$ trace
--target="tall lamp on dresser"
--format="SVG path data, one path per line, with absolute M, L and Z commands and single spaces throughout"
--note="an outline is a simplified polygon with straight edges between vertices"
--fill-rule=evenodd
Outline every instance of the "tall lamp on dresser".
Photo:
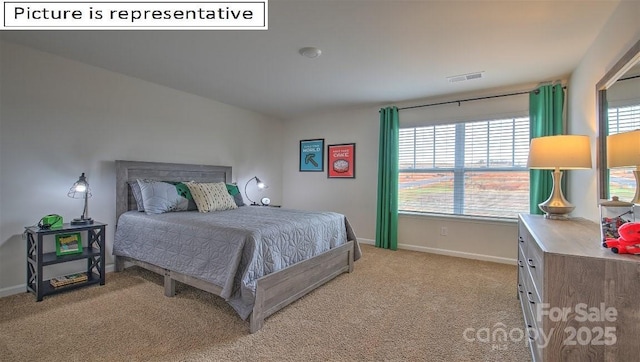
M 592 168 L 590 144 L 590 140 L 588 136 L 578 135 L 556 135 L 534 138 L 531 141 L 527 166 L 531 169 L 546 169 L 553 170 L 552 176 L 553 186 L 551 193 L 548 199 L 537 206 L 545 213 L 545 218 L 556 219 L 564 219 L 568 218 L 568 214 L 574 210 L 575 206 L 565 199 L 561 186 L 562 173 L 561 170 L 584 169 Z

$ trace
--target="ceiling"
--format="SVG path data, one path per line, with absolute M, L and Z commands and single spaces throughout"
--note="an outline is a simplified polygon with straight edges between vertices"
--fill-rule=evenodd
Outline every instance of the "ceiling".
M 481 1 L 472 1 L 270 0 L 269 5 L 269 30 L 195 31 L 1 31 L 0 37 L 7 41 L 22 44 L 124 74 L 285 120 L 294 119 L 317 113 L 355 107 L 378 105 L 493 88 L 535 83 L 563 78 L 573 71 L 588 49 L 617 5 L 619 1 Z M 483 79 L 451 83 L 445 77 L 484 71 Z M 321 47 L 322 55 L 315 59 L 304 58 L 297 51 L 305 46 Z

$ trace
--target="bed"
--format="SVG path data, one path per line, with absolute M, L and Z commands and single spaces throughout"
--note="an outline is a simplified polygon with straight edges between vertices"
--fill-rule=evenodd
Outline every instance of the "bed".
M 252 334 L 263 326 L 264 319 L 340 274 L 353 271 L 354 264 L 361 252 L 354 233 L 345 216 L 335 213 L 319 213 L 270 207 L 242 206 L 233 210 L 202 213 L 195 211 L 184 211 L 150 215 L 137 211 L 137 205 L 129 183 L 141 179 L 175 182 L 191 181 L 232 183 L 232 167 L 117 160 L 116 165 L 116 212 L 117 221 L 113 252 L 117 271 L 123 270 L 126 262 L 151 270 L 164 276 L 164 294 L 169 297 L 174 296 L 176 281 L 219 295 L 227 301 L 243 319 L 249 319 L 249 329 Z

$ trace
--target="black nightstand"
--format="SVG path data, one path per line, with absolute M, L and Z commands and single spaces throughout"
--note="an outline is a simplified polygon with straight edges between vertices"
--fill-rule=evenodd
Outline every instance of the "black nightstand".
M 50 229 L 41 229 L 37 226 L 25 227 L 27 240 L 27 291 L 35 294 L 37 301 L 42 301 L 44 296 L 95 284 L 105 285 L 105 230 L 106 224 L 95 222 L 89 225 L 72 225 L 65 223 L 62 228 Z M 49 280 L 43 280 L 43 267 L 83 259 L 87 260 L 86 274 L 88 280 L 59 287 L 53 287 Z M 84 240 L 86 235 L 86 241 L 81 253 L 57 256 L 56 252 L 43 253 L 43 239 L 45 235 L 66 234 L 80 232 Z

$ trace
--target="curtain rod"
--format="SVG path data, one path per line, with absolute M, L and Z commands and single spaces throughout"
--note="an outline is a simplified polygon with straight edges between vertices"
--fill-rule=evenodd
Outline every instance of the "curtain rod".
M 511 96 L 526 94 L 530 93 L 532 91 L 520 91 L 522 92 L 517 92 L 499 95 L 479 97 L 475 98 L 471 98 L 460 100 L 450 101 L 435 103 L 427 104 L 398 108 L 399 111 L 402 110 L 412 109 L 426 107 L 441 105 L 449 104 L 453 104 L 457 103 L 460 107 L 460 103 L 464 102 L 488 99 L 504 97 Z M 563 89 L 566 89 L 566 86 L 563 86 Z

